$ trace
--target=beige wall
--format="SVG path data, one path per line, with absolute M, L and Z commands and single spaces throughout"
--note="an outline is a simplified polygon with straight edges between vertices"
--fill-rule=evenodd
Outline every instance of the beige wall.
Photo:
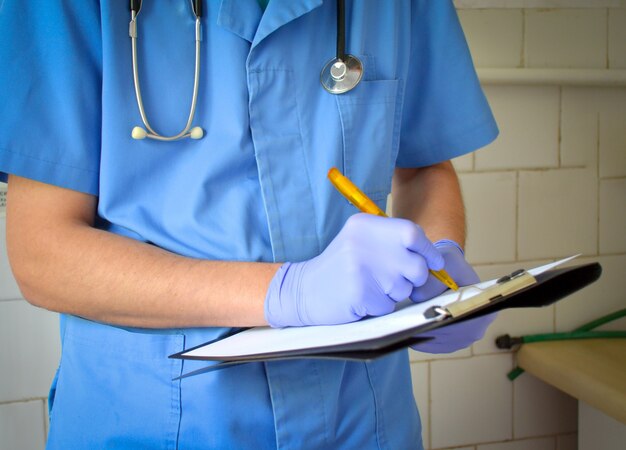
M 521 267 L 530 267 L 565 256 L 582 253 L 580 262 L 599 261 L 605 270 L 600 282 L 546 309 L 502 312 L 482 341 L 467 349 L 440 359 L 414 353 L 412 365 L 416 398 L 423 414 L 425 447 L 432 449 L 449 448 L 468 450 L 575 450 L 577 443 L 577 401 L 525 373 L 512 384 L 505 376 L 515 363 L 513 354 L 498 350 L 493 343 L 496 336 L 506 333 L 515 335 L 567 330 L 606 313 L 626 306 L 626 152 L 626 8 L 621 1 L 457 0 L 459 13 L 473 56 L 502 134 L 495 143 L 475 153 L 455 160 L 466 202 L 469 229 L 467 255 L 484 279 L 496 277 Z M 519 9 L 525 6 L 557 6 L 550 9 Z

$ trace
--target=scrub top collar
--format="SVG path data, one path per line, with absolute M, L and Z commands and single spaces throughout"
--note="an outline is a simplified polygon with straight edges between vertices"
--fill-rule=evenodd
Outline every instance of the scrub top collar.
M 264 13 L 256 0 L 222 0 L 219 10 L 217 25 L 230 31 L 251 43 L 253 47 L 257 46 L 262 40 L 281 27 L 322 5 L 323 0 L 271 0 Z

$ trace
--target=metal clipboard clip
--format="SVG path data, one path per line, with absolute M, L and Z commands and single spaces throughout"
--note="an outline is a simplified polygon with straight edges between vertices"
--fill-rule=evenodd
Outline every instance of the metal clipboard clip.
M 465 315 L 470 312 L 481 309 L 496 300 L 514 293 L 534 284 L 538 282 L 535 277 L 522 268 L 496 280 L 496 284 L 471 297 L 466 300 L 457 301 L 444 306 L 433 306 L 424 312 L 424 317 L 428 319 L 435 319 L 438 321 L 448 318 L 457 318 Z

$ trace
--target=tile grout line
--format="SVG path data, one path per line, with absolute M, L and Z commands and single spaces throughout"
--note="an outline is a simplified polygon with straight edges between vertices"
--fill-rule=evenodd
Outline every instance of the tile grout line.
M 28 302 L 28 301 L 23 298 L 19 298 L 19 297 L 17 298 L 0 298 L 0 304 L 4 302 L 19 302 L 21 301 L 29 303 Z
M 10 405 L 40 401 L 46 401 L 47 397 L 28 397 L 30 398 L 26 398 L 17 400 L 4 401 L 0 401 L 0 406 Z
M 432 422 L 433 424 L 432 415 L 432 403 L 431 374 L 432 369 L 431 366 L 431 361 L 427 361 L 427 377 L 428 399 L 428 444 L 428 449 L 432 449 Z
M 626 180 L 626 176 L 609 176 L 607 177 L 600 177 L 598 178 L 602 181 L 617 181 Z
M 46 418 L 46 399 L 41 399 L 42 412 L 43 426 L 43 439 L 44 449 L 47 443 L 48 427 L 48 426 Z
M 563 85 L 559 85 L 559 104 L 557 132 L 558 136 L 557 149 L 557 162 L 559 169 L 563 169 L 562 160 L 563 159 L 562 155 L 563 149 L 562 145 L 563 131 L 563 106 L 564 100 L 563 89 Z M 555 332 L 557 325 L 557 320 L 556 303 L 550 306 L 552 313 L 552 331 Z M 585 169 L 585 166 L 581 167 Z
M 438 447 L 431 450 L 458 450 L 462 448 L 468 448 L 472 449 L 477 450 L 479 446 L 490 446 L 496 444 L 505 444 L 529 442 L 531 441 L 552 439 L 556 446 L 556 441 L 559 436 L 573 436 L 578 434 L 576 433 L 566 433 L 562 434 L 551 434 L 543 435 L 543 434 L 534 436 L 522 437 L 518 439 L 509 439 L 493 441 L 483 441 L 475 443 L 461 444 L 461 448 L 458 445 L 442 447 Z
M 561 84 L 559 87 L 559 104 L 557 132 L 557 164 L 559 168 L 562 168 L 562 137 L 563 133 L 562 129 L 563 117 L 563 87 Z
M 511 439 L 515 441 L 515 390 L 516 384 L 511 380 Z M 511 351 L 511 371 L 515 367 L 516 361 L 515 354 Z
M 520 217 L 520 182 L 519 178 L 520 176 L 520 172 L 516 170 L 515 175 L 515 194 L 516 198 L 515 219 L 515 231 L 514 229 L 515 237 L 515 250 L 514 257 L 515 261 L 512 263 L 517 263 L 519 260 L 519 249 L 520 233 L 519 229 L 520 227 L 519 223 Z
M 520 63 L 519 67 L 522 68 L 526 67 L 526 54 L 525 56 L 526 48 L 526 9 L 522 7 L 521 13 L 522 11 L 522 29 L 520 59 Z
M 606 8 L 606 55 L 605 68 L 608 69 L 610 68 L 610 48 L 609 50 L 610 42 L 610 8 Z
M 596 132 L 596 182 L 597 186 L 596 197 L 596 220 L 597 224 L 596 247 L 596 255 L 599 256 L 601 252 L 600 244 L 601 218 L 601 210 L 600 206 L 601 198 L 601 175 L 600 171 L 601 159 L 600 151 L 601 143 L 601 134 L 600 130 L 602 113 L 598 107 L 597 117 Z

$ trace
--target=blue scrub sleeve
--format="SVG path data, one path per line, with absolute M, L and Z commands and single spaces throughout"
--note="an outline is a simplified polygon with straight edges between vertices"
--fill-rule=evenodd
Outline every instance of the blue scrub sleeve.
M 0 100 L 0 181 L 6 181 L 8 173 L 91 194 L 97 195 L 100 152 L 101 122 L 101 32 L 99 2 L 94 1 L 0 0 Z
M 469 50 L 452 0 L 424 1 L 413 3 L 418 8 L 412 15 L 412 26 L 411 61 L 405 86 L 406 90 L 401 128 L 399 153 L 396 163 L 397 167 L 420 167 L 435 164 L 475 150 L 487 144 L 496 138 L 498 129 L 477 77 Z

